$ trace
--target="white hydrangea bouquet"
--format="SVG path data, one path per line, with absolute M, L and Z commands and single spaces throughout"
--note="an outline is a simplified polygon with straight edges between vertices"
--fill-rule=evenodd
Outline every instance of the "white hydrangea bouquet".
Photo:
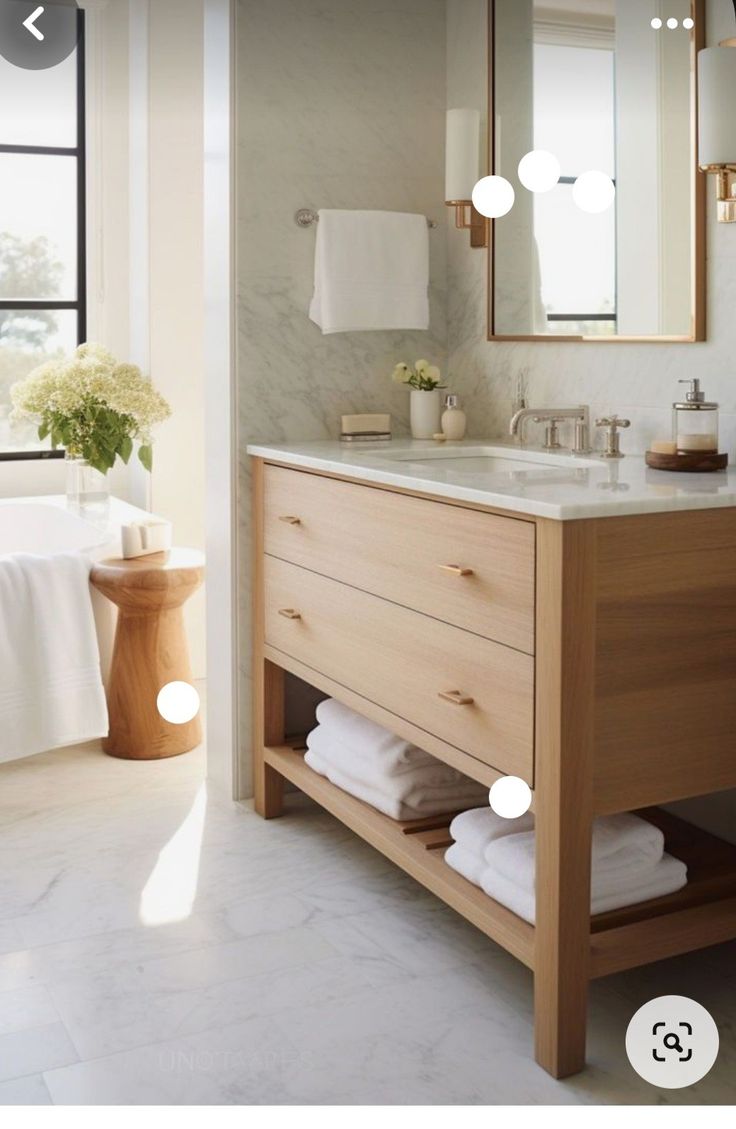
M 56 359 L 43 364 L 11 388 L 12 411 L 10 420 L 37 422 L 39 438 L 43 440 L 50 436 L 53 449 L 64 447 L 69 458 L 83 460 L 103 475 L 112 469 L 118 457 L 127 465 L 137 440 L 139 460 L 149 472 L 153 467 L 152 429 L 171 415 L 170 406 L 135 365 L 118 363 L 110 353 L 99 345 L 85 344 L 79 347 L 71 358 Z
M 403 362 L 398 364 L 393 371 L 392 378 L 395 382 L 405 384 L 417 391 L 433 391 L 441 386 L 441 373 L 438 367 L 430 365 L 427 360 L 417 360 L 413 369 Z

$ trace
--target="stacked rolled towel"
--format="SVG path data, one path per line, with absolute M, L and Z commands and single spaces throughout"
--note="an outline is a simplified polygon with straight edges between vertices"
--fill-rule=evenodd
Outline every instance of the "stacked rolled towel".
M 456 811 L 487 799 L 486 788 L 439 761 L 428 753 L 364 718 L 337 701 L 331 699 L 319 704 L 316 713 L 318 725 L 308 736 L 305 762 L 315 771 L 346 792 L 364 801 L 395 820 L 406 821 Z
M 593 915 L 673 893 L 687 884 L 687 871 L 685 864 L 664 852 L 664 836 L 658 828 L 633 814 L 622 814 L 594 819 L 592 835 L 591 911 Z M 491 897 L 531 923 L 535 921 L 535 837 L 533 816 L 529 813 L 517 820 L 502 820 L 490 808 L 461 814 L 451 823 L 450 832 L 455 842 L 445 855 L 447 863 Z

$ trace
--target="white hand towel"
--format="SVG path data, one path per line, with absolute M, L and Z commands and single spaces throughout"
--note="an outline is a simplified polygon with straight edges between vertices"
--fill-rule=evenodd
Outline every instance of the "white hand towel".
M 482 856 L 475 852 L 465 848 L 457 842 L 445 851 L 444 859 L 447 864 L 464 878 L 476 886 L 481 887 L 482 876 L 487 868 Z
M 592 838 L 592 882 L 599 889 L 613 888 L 630 874 L 654 867 L 661 858 L 664 847 L 664 835 L 657 827 L 638 817 L 623 812 L 623 815 L 601 817 L 593 821 Z M 497 871 L 524 888 L 532 889 L 534 884 L 535 862 L 535 832 L 527 831 L 491 842 L 484 851 L 486 860 Z
M 463 849 L 482 858 L 486 847 L 493 841 L 501 837 L 528 831 L 534 829 L 534 817 L 530 811 L 515 819 L 506 819 L 496 814 L 488 805 L 460 813 L 451 823 L 449 830 L 452 837 Z
M 391 818 L 403 822 L 456 811 L 477 799 L 472 790 L 473 782 L 470 790 L 463 785 L 454 789 L 438 790 L 436 795 L 424 795 L 413 798 L 412 805 L 379 788 L 372 787 L 361 781 L 357 781 L 340 768 L 326 761 L 309 748 L 305 756 L 305 763 L 316 772 L 326 777 L 337 787 L 349 794 L 367 803 Z
M 663 896 L 677 891 L 687 884 L 687 869 L 684 863 L 665 853 L 656 865 L 640 877 L 632 876 L 616 890 L 602 894 L 594 892 L 591 899 L 591 914 L 595 915 Z M 505 906 L 520 917 L 533 924 L 535 920 L 535 892 L 513 881 L 493 867 L 486 866 L 481 877 L 481 887 L 487 895 Z
M 426 217 L 422 215 L 377 211 L 320 210 L 315 257 L 315 287 L 309 315 L 325 334 L 354 331 L 410 329 L 426 331 L 429 327 L 429 237 Z
M 405 801 L 414 789 L 443 789 L 454 788 L 461 784 L 467 788 L 469 781 L 462 773 L 433 758 L 427 763 L 386 768 L 386 758 L 379 755 L 357 755 L 349 741 L 332 736 L 329 726 L 320 725 L 307 736 L 307 746 L 323 759 L 348 773 L 354 779 L 384 790 L 389 794 Z M 488 790 L 478 784 L 478 795 L 484 798 Z
M 318 705 L 316 712 L 317 721 L 331 737 L 343 739 L 355 756 L 380 760 L 382 769 L 387 774 L 399 773 L 407 768 L 435 763 L 435 759 L 428 753 L 357 713 L 335 699 L 327 699 Z
M 90 563 L 82 554 L 66 553 L 46 557 L 18 554 L 0 558 L 0 763 L 20 758 L 51 749 L 107 736 L 108 716 L 100 669 L 100 660 L 89 588 Z

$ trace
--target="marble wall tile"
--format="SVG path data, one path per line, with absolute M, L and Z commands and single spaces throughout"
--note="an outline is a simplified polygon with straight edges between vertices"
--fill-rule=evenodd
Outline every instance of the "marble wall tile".
M 446 0 L 246 0 L 239 0 L 238 9 L 238 344 L 241 582 L 239 615 L 243 644 L 240 677 L 243 793 L 250 794 L 250 548 L 250 484 L 245 446 L 249 443 L 317 439 L 339 434 L 339 416 L 345 412 L 391 411 L 398 435 L 408 431 L 408 395 L 388 380 L 396 361 L 427 357 L 444 367 L 447 355 L 446 249 L 444 193 L 444 148 L 446 45 Z M 299 207 L 367 208 L 421 212 L 439 221 L 431 236 L 431 324 L 429 332 L 358 333 L 323 336 L 307 315 L 313 287 L 315 232 L 297 228 L 292 218 Z

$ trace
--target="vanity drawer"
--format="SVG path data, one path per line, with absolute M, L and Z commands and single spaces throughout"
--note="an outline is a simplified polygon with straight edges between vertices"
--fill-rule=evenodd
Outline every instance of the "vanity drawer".
M 503 773 L 514 774 L 533 784 L 533 736 L 534 658 L 268 555 L 265 559 L 265 642 Z
M 530 654 L 534 653 L 535 527 L 532 523 L 269 465 L 265 466 L 265 552 Z

